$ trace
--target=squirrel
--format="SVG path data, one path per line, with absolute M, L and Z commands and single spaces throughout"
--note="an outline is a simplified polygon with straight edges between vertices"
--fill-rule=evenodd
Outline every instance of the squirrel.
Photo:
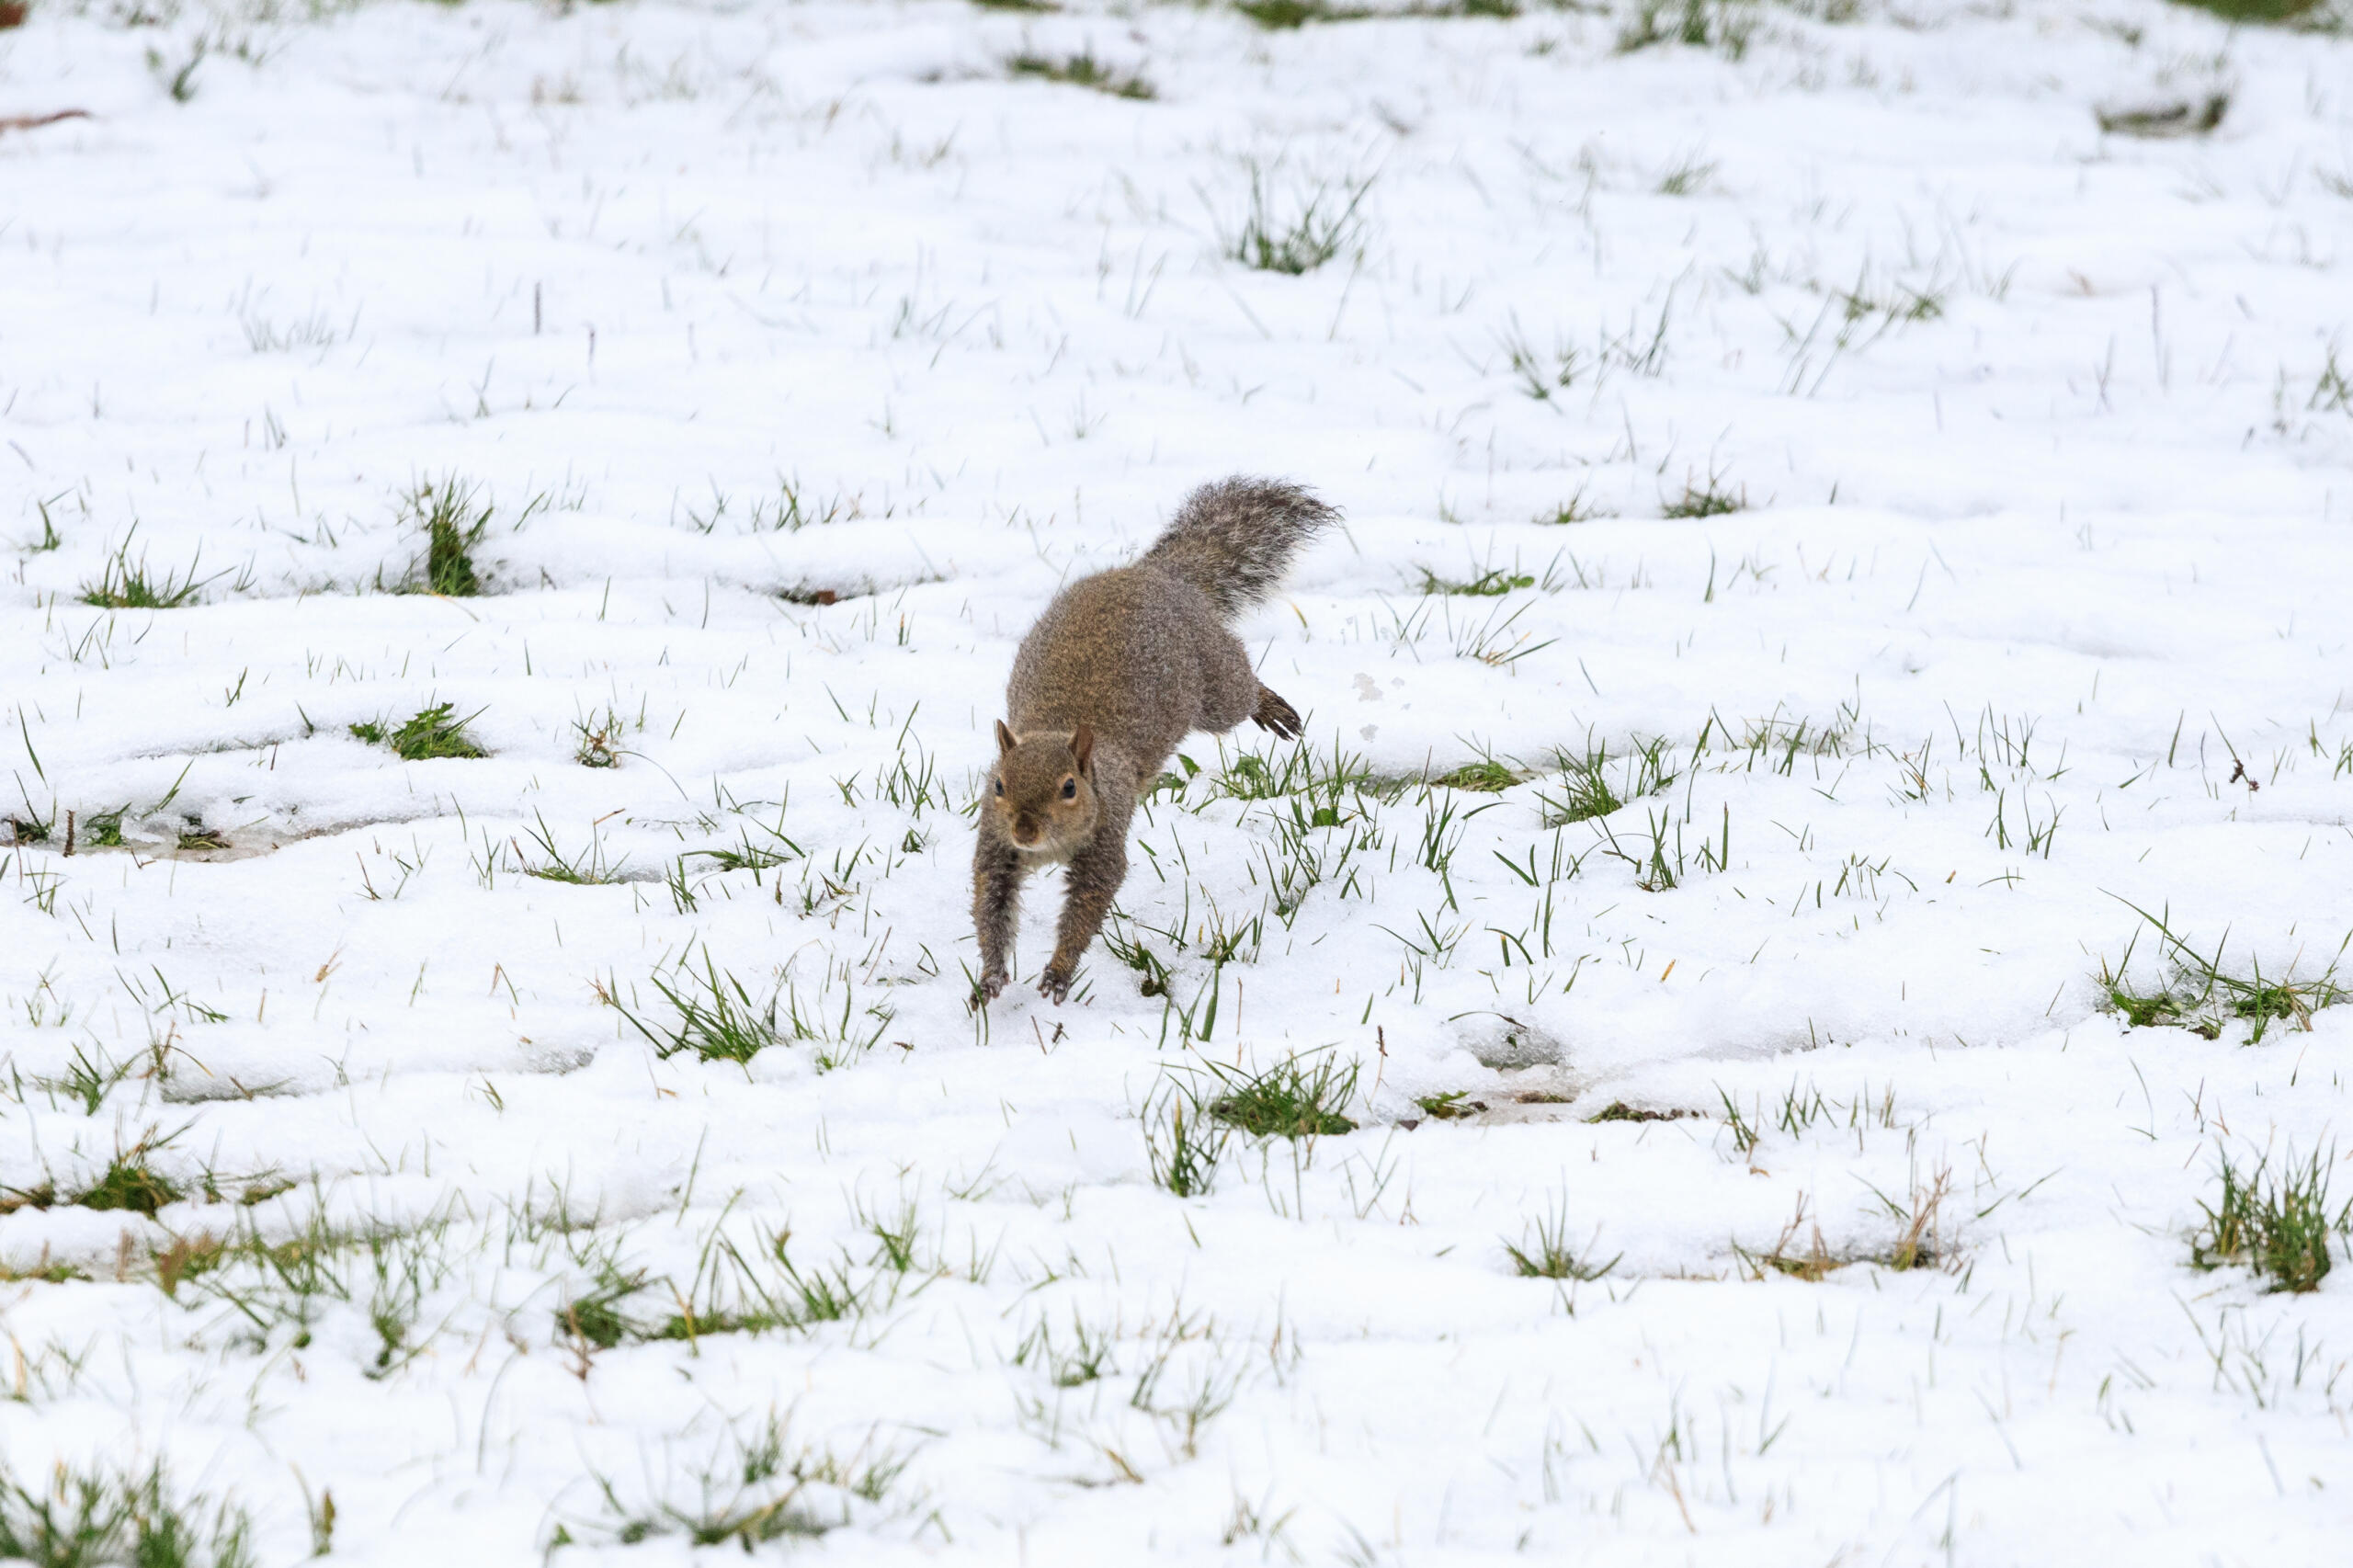
M 1152 547 L 1132 563 L 1084 577 L 1062 589 L 1024 638 L 1015 660 L 978 823 L 973 909 L 983 963 L 976 1006 L 996 998 L 1006 983 L 1021 882 L 1045 864 L 1064 864 L 1066 893 L 1054 951 L 1038 986 L 1057 1006 L 1068 995 L 1080 958 L 1097 935 L 1127 871 L 1127 829 L 1139 799 L 1188 732 L 1226 733 L 1245 719 L 1285 738 L 1299 734 L 1302 720 L 1288 701 L 1258 682 L 1247 653 L 1227 623 L 1273 591 L 1294 551 L 1339 514 L 1298 484 L 1237 476 L 1195 489 Z

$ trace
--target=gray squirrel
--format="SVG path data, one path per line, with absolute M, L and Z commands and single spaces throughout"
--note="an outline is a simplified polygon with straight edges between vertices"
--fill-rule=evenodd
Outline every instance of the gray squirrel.
M 1290 703 L 1257 681 L 1247 653 L 1228 622 L 1271 593 L 1298 548 L 1339 514 L 1302 487 L 1279 481 L 1233 477 L 1196 489 L 1150 550 L 1135 562 L 1066 585 L 1025 636 L 1015 661 L 978 824 L 973 909 L 982 958 L 979 1003 L 995 999 L 1006 986 L 1021 883 L 1032 869 L 1063 863 L 1066 893 L 1054 951 L 1040 980 L 1040 992 L 1058 1005 L 1068 995 L 1080 958 L 1098 933 L 1127 870 L 1127 829 L 1142 791 L 1159 775 L 1188 732 L 1226 733 L 1245 719 L 1287 738 L 1300 733 L 1301 718 Z

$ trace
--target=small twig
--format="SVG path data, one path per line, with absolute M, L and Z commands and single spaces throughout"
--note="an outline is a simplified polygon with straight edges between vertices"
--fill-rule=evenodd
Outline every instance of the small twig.
M 77 108 L 56 111 L 41 115 L 0 117 L 0 132 L 14 131 L 28 131 L 71 119 L 93 118 L 88 111 Z

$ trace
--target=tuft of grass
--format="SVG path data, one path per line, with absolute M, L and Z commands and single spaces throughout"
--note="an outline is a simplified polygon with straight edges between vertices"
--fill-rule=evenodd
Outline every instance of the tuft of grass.
M 1706 189 L 1720 165 L 1717 162 L 1703 160 L 1695 153 L 1683 155 L 1676 162 L 1663 170 L 1654 188 L 1658 195 L 1678 198 L 1698 194 Z
M 369 1264 L 366 1316 L 378 1339 L 378 1351 L 362 1374 L 379 1380 L 406 1366 L 426 1349 L 432 1334 L 418 1339 L 415 1332 L 424 1312 L 426 1295 L 446 1280 L 449 1267 L 444 1242 L 449 1221 L 442 1218 L 411 1232 L 381 1232 L 369 1235 L 364 1244 Z
M 1140 975 L 1140 994 L 1146 997 L 1167 995 L 1173 976 L 1168 965 L 1141 940 L 1114 927 L 1107 927 L 1104 936 L 1105 947 L 1116 960 Z
M 1516 624 L 1532 606 L 1532 601 L 1524 601 L 1517 606 L 1495 605 L 1485 618 L 1474 624 L 1467 619 L 1459 627 L 1449 614 L 1446 625 L 1458 656 L 1476 659 L 1494 667 L 1506 669 L 1553 644 L 1558 639 L 1534 640 L 1534 632 L 1515 630 Z
M 661 1538 L 680 1538 L 691 1547 L 737 1546 L 746 1555 L 773 1541 L 815 1540 L 848 1518 L 821 1517 L 819 1496 L 846 1494 L 877 1504 L 888 1496 L 907 1468 L 909 1457 L 887 1447 L 873 1450 L 863 1443 L 847 1457 L 822 1449 L 789 1449 L 784 1421 L 772 1414 L 749 1438 L 731 1431 L 721 1448 L 690 1470 L 696 1486 L 691 1503 L 665 1498 L 627 1504 L 611 1482 L 597 1477 L 607 1517 L 595 1524 L 580 1520 L 584 1531 L 624 1547 Z M 558 1526 L 548 1543 L 549 1549 L 578 1543 L 568 1526 Z
M 1893 1271 L 1954 1267 L 1958 1255 L 1946 1242 L 1943 1210 L 1952 1193 L 1950 1170 L 1940 1167 L 1925 1186 L 1915 1176 L 1908 1198 L 1901 1201 L 1871 1189 L 1899 1227 L 1893 1240 L 1881 1250 L 1832 1251 L 1816 1224 L 1810 1224 L 1804 1198 L 1770 1248 L 1754 1253 L 1734 1244 L 1733 1249 L 1751 1279 L 1763 1279 L 1768 1273 L 1817 1284 L 1837 1269 L 1866 1262 Z M 1744 1152 L 1754 1147 L 1757 1137 L 1726 1095 L 1727 1118 Z M 1802 1229 L 1811 1233 L 1803 1246 L 1797 1244 Z
M 2313 388 L 2305 402 L 2305 412 L 2353 414 L 2353 372 L 2339 361 L 2337 347 L 2332 343 L 2327 349 L 2325 363 L 2314 378 Z M 2349 187 L 2347 194 L 2353 195 L 2353 187 Z
M 1312 21 L 1325 21 L 1336 19 L 1332 8 L 1315 0 L 1239 0 L 1234 8 L 1262 28 L 1268 30 L 1294 30 Z
M 526 831 L 542 858 L 533 862 L 520 845 L 510 839 L 524 874 L 537 879 L 571 885 L 608 885 L 623 881 L 626 860 L 608 862 L 600 833 L 591 824 L 591 842 L 578 856 L 563 857 L 542 816 L 535 810 L 536 828 Z
M 426 553 L 420 565 L 422 591 L 444 597 L 478 597 L 483 591 L 483 579 L 472 555 L 487 531 L 493 510 L 488 502 L 476 503 L 482 487 L 453 473 L 439 480 L 421 479 L 399 498 L 398 508 L 401 517 L 425 533 Z
M 0 1265 L 0 1282 L 34 1282 L 54 1284 L 88 1281 L 91 1277 L 76 1267 L 63 1263 L 41 1263 L 28 1268 L 21 1269 Z
M 1631 1107 L 1622 1100 L 1616 1100 L 1586 1120 L 1592 1123 L 1630 1122 L 1643 1123 L 1671 1120 L 1697 1116 L 1700 1113 L 1685 1108 L 1662 1110 Z
M 682 1507 L 665 1505 L 654 1512 L 623 1519 L 613 1535 L 619 1545 L 634 1545 L 664 1536 L 681 1536 L 696 1546 L 738 1545 L 746 1555 L 756 1546 L 782 1540 L 813 1540 L 822 1537 L 830 1526 L 790 1504 L 798 1489 L 785 1497 L 749 1506 L 739 1504 Z
M 861 1059 L 880 1043 L 896 1015 L 887 1001 L 857 1002 L 857 979 L 847 963 L 829 966 L 807 993 L 783 971 L 766 1002 L 756 1002 L 743 983 L 719 969 L 707 950 L 703 972 L 696 975 L 689 960 L 682 959 L 667 980 L 657 972 L 650 982 L 668 1004 L 673 1017 L 669 1023 L 652 1027 L 600 984 L 599 996 L 612 1006 L 665 1057 L 690 1051 L 703 1060 L 744 1062 L 773 1044 L 807 1043 L 818 1071 L 829 1072 Z
M 2318 1152 L 2301 1163 L 2290 1153 L 2275 1174 L 2265 1155 L 2251 1169 L 2241 1171 L 2224 1153 L 2219 1158 L 2220 1192 L 2214 1203 L 2200 1203 L 2205 1220 L 2192 1238 L 2192 1262 L 2200 1270 L 2241 1263 L 2268 1280 L 2271 1291 L 2313 1291 L 2333 1267 L 2328 1241 L 2330 1231 L 2346 1232 L 2353 1221 L 2353 1200 L 2339 1206 L 2332 1215 L 2328 1207 L 2328 1164 Z
M 463 718 L 453 718 L 454 705 L 444 702 L 421 710 L 396 727 L 382 722 L 365 722 L 348 726 L 350 734 L 367 744 L 386 745 L 404 760 L 414 761 L 439 758 L 480 758 L 488 755 L 466 732 L 466 728 L 483 710 Z
M 1461 1119 L 1488 1110 L 1485 1102 L 1471 1099 L 1468 1091 L 1457 1090 L 1415 1098 L 1415 1105 L 1429 1119 L 1439 1120 Z
M 867 1289 L 852 1282 L 847 1261 L 838 1261 L 830 1267 L 816 1266 L 805 1274 L 794 1266 L 785 1252 L 783 1238 L 779 1237 L 773 1252 L 777 1261 L 784 1272 L 788 1321 L 799 1325 L 852 1320 L 865 1312 Z
M 1506 790 L 1518 782 L 1518 776 L 1504 764 L 1490 759 L 1462 766 L 1435 779 L 1433 783 L 1438 787 L 1466 791 L 1493 793 Z
M 797 843 L 780 832 L 781 815 L 779 829 L 755 824 L 741 828 L 737 845 L 726 848 L 688 850 L 679 858 L 701 858 L 709 861 L 708 869 L 722 873 L 749 870 L 756 873 L 799 859 L 806 859 L 806 853 Z M 756 843 L 750 838 L 751 826 L 759 826 L 770 842 Z
M 1952 1255 L 1943 1237 L 1942 1208 L 1951 1192 L 1949 1170 L 1940 1168 L 1925 1187 L 1915 1179 L 1909 1199 L 1900 1201 L 1874 1193 L 1902 1227 L 1890 1249 L 1871 1259 L 1890 1270 L 1904 1271 L 1949 1263 Z
M 1799 1211 L 1768 1251 L 1752 1254 L 1735 1244 L 1733 1250 L 1753 1279 L 1762 1279 L 1768 1271 L 1808 1283 L 1818 1283 L 1851 1261 L 1831 1253 L 1817 1224 L 1812 1228 L 1810 1241 L 1802 1249 L 1792 1246 L 1798 1230 L 1804 1222 L 1802 1202 Z
M 1249 198 L 1241 228 L 1224 241 L 1224 254 L 1254 269 L 1300 277 L 1353 248 L 1359 255 L 1364 222 L 1359 211 L 1373 185 L 1373 178 L 1317 179 L 1294 185 L 1286 195 L 1270 189 L 1273 169 L 1254 161 L 1249 165 Z
M 253 312 L 241 316 L 241 324 L 251 350 L 256 354 L 286 352 L 301 348 L 329 347 L 340 341 L 343 335 L 323 312 L 313 312 L 307 315 L 293 318 L 282 324 Z
M 83 585 L 79 596 L 81 603 L 103 608 L 163 610 L 181 608 L 196 602 L 202 587 L 211 579 L 197 575 L 200 554 L 193 560 L 185 576 L 169 571 L 159 576 L 151 574 L 144 551 L 135 564 L 129 556 L 130 542 L 128 539 L 107 562 L 99 581 Z
M 574 761 L 581 767 L 602 769 L 618 767 L 624 753 L 621 743 L 626 731 L 625 722 L 614 709 L 608 707 L 599 716 L 574 720 L 573 726 L 575 737 Z
M 2110 1006 L 2124 1017 L 2128 1028 L 2141 1028 L 2170 1025 L 2185 1025 L 2209 1039 L 2219 1038 L 2219 1025 L 2201 1020 L 2185 1024 L 2181 1004 L 2167 991 L 2142 994 L 2130 990 L 2121 980 L 2104 978 L 2104 988 Z
M 1209 1106 L 1199 1074 L 1165 1074 L 1145 1106 L 1142 1116 L 1149 1164 L 1154 1181 L 1180 1199 L 1205 1195 L 1212 1188 L 1232 1130 Z
M 1742 60 L 1759 23 L 1750 0 L 1682 0 L 1678 10 L 1667 0 L 1644 0 L 1618 34 L 1614 48 L 1621 55 L 1668 43 L 1711 50 L 1734 62 Z
M 178 834 L 176 845 L 179 851 L 200 853 L 222 851 L 231 847 L 229 840 L 219 831 L 198 825 Z
M 267 1242 L 250 1215 L 242 1233 L 224 1242 L 176 1244 L 155 1256 L 159 1286 L 174 1296 L 182 1283 L 192 1283 L 210 1298 L 225 1302 L 246 1321 L 257 1343 L 267 1343 L 274 1331 L 291 1328 L 288 1340 L 297 1349 L 311 1344 L 311 1327 L 327 1302 L 349 1300 L 350 1290 L 341 1273 L 340 1260 L 354 1244 L 354 1238 L 333 1228 L 320 1212 L 312 1214 L 300 1233 L 281 1242 Z
M 1097 60 L 1089 51 L 1058 57 L 1024 53 L 1006 60 L 1006 68 L 1015 77 L 1029 77 L 1083 87 L 1117 97 L 1140 101 L 1154 99 L 1157 90 L 1146 80 L 1136 74 L 1124 72 Z
M 74 1048 L 72 1064 L 55 1080 L 37 1080 L 44 1087 L 63 1092 L 82 1103 L 85 1113 L 95 1117 L 108 1092 L 129 1076 L 136 1063 L 135 1059 L 116 1062 L 100 1049 L 95 1061 L 78 1046 Z
M 1589 502 L 1582 487 L 1576 494 L 1531 518 L 1532 522 L 1541 526 L 1570 526 L 1615 515 L 1597 505 Z
M 1343 751 L 1336 743 L 1331 754 L 1320 756 L 1302 743 L 1262 755 L 1244 751 L 1212 777 L 1215 795 L 1245 801 L 1268 801 L 1298 796 L 1325 800 L 1336 808 L 1344 793 L 1370 794 L 1385 801 L 1396 799 L 1411 780 L 1377 780 L 1361 756 Z M 1181 753 L 1176 759 L 1188 784 L 1201 769 Z M 1326 812 L 1318 810 L 1313 825 L 1336 825 L 1339 819 L 1336 809 L 1329 822 L 1322 820 Z
M 840 519 L 854 520 L 862 517 L 861 496 L 837 492 L 822 499 L 796 476 L 790 478 L 779 475 L 775 499 L 755 501 L 751 509 L 751 531 L 771 530 L 795 532 L 809 527 L 823 527 Z
M 34 504 L 42 523 L 41 537 L 22 546 L 27 553 L 45 553 L 62 548 L 63 539 L 57 529 L 50 509 L 51 502 L 62 500 L 64 496 L 61 495 L 43 500 L 37 499 Z M 2325 171 L 2318 171 L 2317 176 L 2325 185 L 2331 177 Z M 2353 194 L 2352 188 L 2338 194 Z
M 2266 976 L 2258 960 L 2251 960 L 2245 974 L 2224 969 L 2227 929 L 2211 955 L 2199 952 L 2169 927 L 2170 909 L 2154 915 L 2126 903 L 2158 936 L 2170 977 L 2154 990 L 2143 990 L 2129 978 L 2138 931 L 2113 965 L 2103 958 L 2097 978 L 2110 1007 L 2123 1016 L 2130 1028 L 2177 1025 L 2209 1040 L 2219 1039 L 2225 1022 L 2238 1019 L 2250 1025 L 2249 1045 L 2259 1043 L 2274 1022 L 2309 1031 L 2314 1011 L 2353 1000 L 2353 993 L 2336 979 L 2353 936 L 2350 932 L 2318 974 L 2297 979 L 2292 974 Z
M 2178 4 L 2203 10 L 2234 23 L 2285 24 L 2317 18 L 2325 9 L 2325 0 L 2174 0 Z
M 9 1475 L 0 1475 L 0 1559 L 26 1562 L 42 1568 L 98 1568 L 128 1563 L 139 1568 L 252 1568 L 251 1523 L 246 1512 L 230 1502 L 175 1491 L 160 1463 L 142 1471 L 71 1467 L 63 1464 L 30 1486 Z
M 1438 595 L 1486 597 L 1502 597 L 1515 591 L 1535 587 L 1539 582 L 1535 576 L 1501 568 L 1490 568 L 1471 578 L 1461 580 L 1444 578 L 1426 568 L 1421 568 L 1421 593 L 1426 596 Z
M 2231 101 L 2231 94 L 2216 90 L 2195 101 L 2186 99 L 2152 108 L 2094 110 L 2101 131 L 2146 139 L 2162 139 L 2211 134 L 2223 120 Z M 2209 7 L 2221 10 L 2221 4 Z
M 727 1334 L 759 1334 L 774 1330 L 806 1326 L 803 1319 L 762 1308 L 738 1310 L 721 1308 L 694 1311 L 691 1315 L 675 1312 L 643 1336 L 651 1341 L 698 1343 L 704 1336 Z
M 198 93 L 197 72 L 212 50 L 212 41 L 209 36 L 199 33 L 192 42 L 188 57 L 175 70 L 164 53 L 152 46 L 145 51 L 146 61 L 151 72 L 165 87 L 174 101 L 184 104 L 192 101 Z
M 1669 788 L 1678 776 L 1670 764 L 1664 737 L 1631 749 L 1619 759 L 1619 778 L 1613 782 L 1608 773 L 1612 760 L 1605 748 L 1594 747 L 1575 760 L 1563 752 L 1558 759 L 1563 774 L 1557 796 L 1538 792 L 1547 827 L 1608 816 L 1632 801 L 1659 793 Z
M 1510 20 L 1522 14 L 1518 0 L 1429 0 L 1399 7 L 1382 8 L 1335 4 L 1328 0 L 1237 0 L 1234 9 L 1266 30 L 1292 30 L 1310 23 L 1333 23 L 1375 19 L 1482 17 Z
M 205 1229 L 190 1234 L 175 1235 L 165 1247 L 149 1250 L 148 1261 L 154 1272 L 153 1282 L 167 1296 L 176 1299 L 181 1283 L 202 1278 L 228 1261 L 241 1244 L 236 1238 L 224 1238 Z M 240 1207 L 249 1208 L 267 1199 L 256 1196 L 260 1189 L 248 1187 L 239 1199 Z M 205 1202 L 222 1202 L 225 1196 L 209 1178 L 205 1185 Z M 290 1188 L 293 1183 L 269 1192 L 268 1197 Z
M 1320 1051 L 1286 1058 L 1259 1074 L 1213 1062 L 1206 1064 L 1223 1091 L 1209 1103 L 1211 1115 L 1251 1136 L 1297 1138 L 1343 1134 L 1356 1130 L 1357 1123 L 1341 1113 L 1354 1097 L 1359 1072 L 1357 1062 L 1342 1063 Z
M 265 1175 L 249 1182 L 237 1193 L 236 1201 L 242 1207 L 252 1208 L 294 1189 L 298 1184 L 290 1179 Z M 219 1200 L 218 1195 L 208 1190 L 208 1200 Z
M 153 1147 L 143 1142 L 114 1158 L 97 1182 L 73 1199 L 77 1206 L 96 1210 L 127 1210 L 153 1217 L 162 1207 L 179 1200 L 185 1194 L 177 1185 L 153 1168 L 148 1158 Z
M 1112 1361 L 1117 1332 L 1108 1327 L 1091 1327 L 1074 1312 L 1071 1324 L 1071 1338 L 1067 1344 L 1058 1342 L 1046 1317 L 1041 1316 L 1015 1349 L 1011 1358 L 1013 1364 L 1029 1368 L 1034 1361 L 1054 1388 L 1068 1389 L 1085 1386 L 1117 1369 Z
M 896 1279 L 872 1271 L 863 1284 L 855 1279 L 847 1256 L 802 1270 L 789 1256 L 790 1233 L 780 1232 L 766 1236 L 748 1257 L 732 1239 L 720 1235 L 707 1247 L 692 1288 L 676 1298 L 682 1311 L 641 1338 L 693 1342 L 712 1334 L 759 1333 L 778 1329 L 808 1330 L 819 1324 L 858 1321 L 874 1302 L 895 1295 Z M 896 1262 L 892 1244 L 899 1243 L 911 1267 L 915 1241 L 912 1210 L 904 1210 L 901 1228 L 884 1240 L 881 1224 L 870 1228 L 883 1244 L 884 1256 L 877 1262 Z
M 1571 1245 L 1568 1237 L 1568 1218 L 1564 1205 L 1556 1207 L 1532 1222 L 1521 1238 L 1525 1245 L 1504 1242 L 1505 1250 L 1518 1277 L 1589 1282 L 1608 1274 L 1622 1257 L 1621 1253 L 1600 1264 L 1590 1261 L 1591 1255 Z
M 361 1363 L 362 1375 L 373 1381 L 392 1375 L 426 1351 L 437 1330 L 418 1334 L 428 1299 L 450 1273 L 449 1220 L 445 1214 L 404 1229 L 376 1229 L 364 1233 L 339 1228 L 317 1210 L 303 1220 L 295 1233 L 278 1242 L 266 1239 L 253 1210 L 248 1210 L 241 1228 L 223 1240 L 208 1235 L 185 1239 L 153 1256 L 158 1286 L 174 1294 L 184 1285 L 231 1308 L 247 1325 L 242 1336 L 256 1347 L 307 1347 L 323 1313 L 339 1303 L 359 1308 L 377 1340 L 375 1355 Z
M 624 1302 L 646 1288 L 647 1280 L 642 1272 L 624 1273 L 611 1259 L 599 1260 L 590 1289 L 567 1300 L 556 1313 L 559 1329 L 570 1338 L 598 1349 L 610 1349 L 639 1332 L 621 1309 Z
M 1884 293 L 1873 286 L 1867 268 L 1851 287 L 1832 287 L 1827 293 L 1837 303 L 1846 322 L 1851 324 L 1880 317 L 1887 326 L 1936 321 L 1943 316 L 1948 290 L 1932 281 L 1926 289 L 1913 287 L 1899 280 L 1890 280 Z
M 658 1057 L 665 1058 L 690 1051 L 705 1062 L 724 1061 L 744 1063 L 785 1038 L 779 1017 L 779 997 L 773 994 L 764 1003 L 755 1003 L 746 988 L 734 975 L 717 970 L 715 959 L 706 952 L 705 971 L 699 976 L 685 964 L 676 972 L 676 984 L 656 973 L 650 982 L 676 1015 L 669 1023 L 654 1028 L 617 1000 L 608 997 L 625 1020 L 653 1045 Z
M 1557 342 L 1551 350 L 1539 349 L 1528 336 L 1515 314 L 1507 327 L 1497 335 L 1497 344 L 1505 352 L 1520 391 L 1533 401 L 1549 402 L 1555 394 L 1573 387 L 1583 366 L 1577 350 Z
M 0 1187 L 0 1216 L 28 1208 L 46 1210 L 54 1206 L 59 1199 L 54 1182 L 44 1181 L 27 1187 Z
M 1711 473 L 1704 482 L 1695 475 L 1688 478 L 1679 495 L 1670 499 L 1662 497 L 1662 517 L 1670 519 L 1697 519 L 1729 514 L 1747 509 L 1749 503 L 1745 486 L 1734 489 L 1723 486 L 1720 476 Z

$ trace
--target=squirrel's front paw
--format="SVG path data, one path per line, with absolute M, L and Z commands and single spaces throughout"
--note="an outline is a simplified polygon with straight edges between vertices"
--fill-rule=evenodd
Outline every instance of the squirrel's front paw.
M 1065 1000 L 1074 983 L 1074 974 L 1072 969 L 1050 965 L 1041 975 L 1039 983 L 1040 994 L 1059 1006 Z
M 976 983 L 974 1000 L 979 1006 L 997 999 L 1008 983 L 1009 975 L 1006 970 L 999 968 L 984 973 Z

